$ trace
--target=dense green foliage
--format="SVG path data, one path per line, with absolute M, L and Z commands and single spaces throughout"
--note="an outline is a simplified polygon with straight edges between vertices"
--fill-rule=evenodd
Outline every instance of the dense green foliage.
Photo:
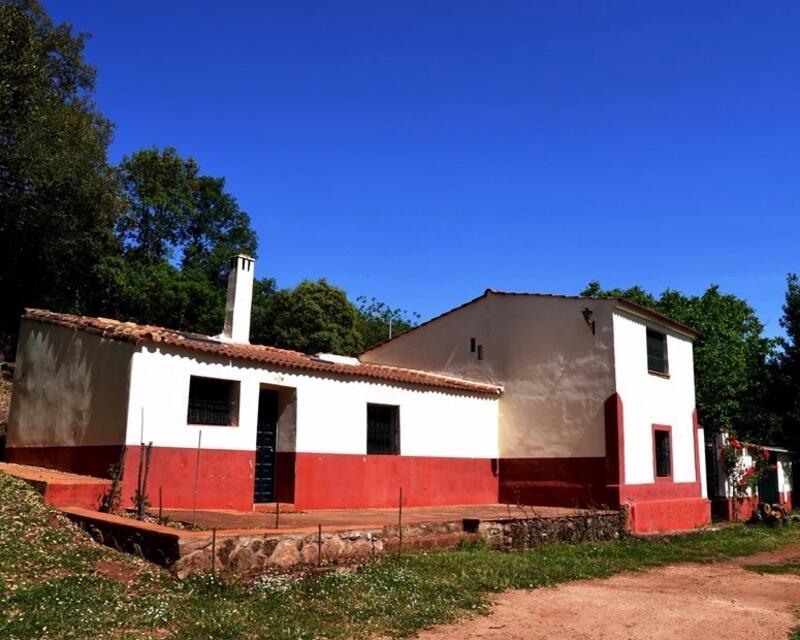
M 230 256 L 242 252 L 256 257 L 257 241 L 248 214 L 241 210 L 235 197 L 225 190 L 225 179 L 204 175 L 195 159 L 182 157 L 174 148 L 148 148 L 127 155 L 116 168 L 106 160 L 113 125 L 93 106 L 96 72 L 83 58 L 86 35 L 75 35 L 70 24 L 54 24 L 36 0 L 7 0 L 0 3 L 0 300 L 0 356 L 12 357 L 20 315 L 24 306 L 37 306 L 62 311 L 106 316 L 211 334 L 221 331 L 224 309 L 227 266 Z M 254 300 L 254 338 L 286 348 L 354 354 L 387 337 L 390 319 L 396 334 L 411 326 L 411 318 L 374 300 L 359 310 L 341 290 L 322 281 L 301 283 L 294 289 L 277 290 L 273 279 L 256 282 Z
M 274 292 L 262 301 L 257 301 L 258 308 L 253 318 L 251 333 L 253 341 L 301 351 L 308 353 L 328 352 L 342 354 L 357 354 L 363 345 L 363 340 L 360 332 L 358 312 L 348 299 L 345 292 L 322 279 L 315 282 L 303 281 L 293 289 L 286 289 Z
M 649 541 L 630 539 L 613 543 L 552 544 L 531 552 L 499 553 L 480 546 L 430 553 L 412 552 L 313 577 L 267 574 L 248 584 L 226 576 L 201 575 L 182 581 L 142 561 L 97 545 L 59 513 L 43 505 L 37 493 L 22 482 L 0 473 L 0 637 L 14 639 L 178 638 L 204 640 L 208 638 L 360 638 L 374 636 L 411 636 L 424 627 L 488 611 L 490 594 L 509 589 L 532 589 L 574 580 L 609 576 L 627 570 L 639 570 L 675 562 L 712 560 L 769 550 L 799 540 L 796 527 L 740 526 Z
M 800 279 L 797 274 L 790 274 L 787 278 L 787 289 L 785 303 L 783 307 L 783 316 L 780 322 L 787 336 L 778 339 L 778 354 L 775 361 L 771 387 L 772 403 L 779 417 L 781 429 L 786 436 L 786 441 L 794 450 L 800 450 Z
M 15 332 L 23 305 L 48 307 L 74 312 L 91 307 L 97 286 L 96 264 L 114 247 L 113 227 L 121 202 L 115 171 L 107 164 L 106 153 L 113 125 L 97 111 L 91 99 L 97 73 L 83 58 L 84 35 L 73 35 L 70 25 L 54 25 L 39 4 L 23 0 L 6 0 L 0 4 L 0 300 L 0 343 Z
M 763 335 L 763 326 L 747 302 L 731 294 L 721 292 L 718 286 L 712 285 L 700 296 L 688 296 L 674 290 L 666 290 L 658 297 L 637 286 L 626 289 L 603 289 L 598 282 L 590 282 L 582 295 L 620 297 L 653 309 L 694 328 L 700 334 L 694 345 L 696 400 L 701 421 L 708 430 L 728 429 L 746 439 L 764 443 L 787 444 L 793 436 L 777 405 L 776 382 L 778 374 L 776 343 Z

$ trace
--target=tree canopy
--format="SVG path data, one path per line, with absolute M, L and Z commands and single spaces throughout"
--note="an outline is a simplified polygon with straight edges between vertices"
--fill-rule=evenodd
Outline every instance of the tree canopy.
M 122 202 L 116 174 L 106 159 L 113 125 L 96 109 L 92 99 L 97 71 L 84 60 L 85 34 L 74 35 L 69 24 L 54 24 L 40 5 L 32 0 L 8 0 L 0 4 L 0 294 L 4 303 L 0 307 L 0 341 L 7 342 L 16 333 L 22 306 L 43 306 L 68 311 L 79 311 L 93 307 L 99 259 L 114 249 L 113 227 Z
M 792 273 L 787 276 L 787 288 L 780 325 L 787 335 L 778 339 L 778 353 L 775 360 L 772 382 L 773 403 L 780 417 L 782 431 L 786 436 L 786 443 L 796 450 L 800 448 L 800 279 L 797 274 Z

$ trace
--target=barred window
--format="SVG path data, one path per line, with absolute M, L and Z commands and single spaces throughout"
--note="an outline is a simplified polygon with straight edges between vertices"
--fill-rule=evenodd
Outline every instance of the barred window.
M 187 419 L 189 424 L 224 426 L 237 426 L 238 420 L 239 382 L 195 376 L 191 376 L 190 383 Z
M 648 371 L 656 373 L 665 374 L 669 374 L 667 347 L 667 338 L 665 334 L 651 329 L 647 329 L 647 353 Z
M 389 405 L 367 404 L 367 454 L 373 455 L 398 455 L 400 451 L 400 430 L 399 407 Z

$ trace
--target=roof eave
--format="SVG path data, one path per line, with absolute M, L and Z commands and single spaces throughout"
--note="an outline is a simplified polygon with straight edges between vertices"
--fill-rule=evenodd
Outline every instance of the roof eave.
M 642 306 L 623 299 L 616 299 L 614 302 L 614 308 L 624 311 L 639 318 L 663 325 L 693 341 L 699 337 L 699 332 L 690 327 L 661 314 Z

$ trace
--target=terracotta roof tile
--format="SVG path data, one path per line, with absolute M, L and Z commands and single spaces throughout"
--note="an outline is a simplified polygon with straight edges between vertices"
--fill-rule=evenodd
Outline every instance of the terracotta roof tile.
M 38 309 L 26 309 L 23 318 L 49 324 L 57 325 L 98 335 L 108 339 L 123 341 L 138 345 L 150 343 L 159 343 L 232 359 L 274 366 L 355 377 L 485 394 L 497 395 L 502 392 L 502 387 L 423 371 L 370 363 L 342 364 L 331 362 L 299 352 L 262 345 L 223 342 L 204 335 L 98 317 L 79 316 Z

